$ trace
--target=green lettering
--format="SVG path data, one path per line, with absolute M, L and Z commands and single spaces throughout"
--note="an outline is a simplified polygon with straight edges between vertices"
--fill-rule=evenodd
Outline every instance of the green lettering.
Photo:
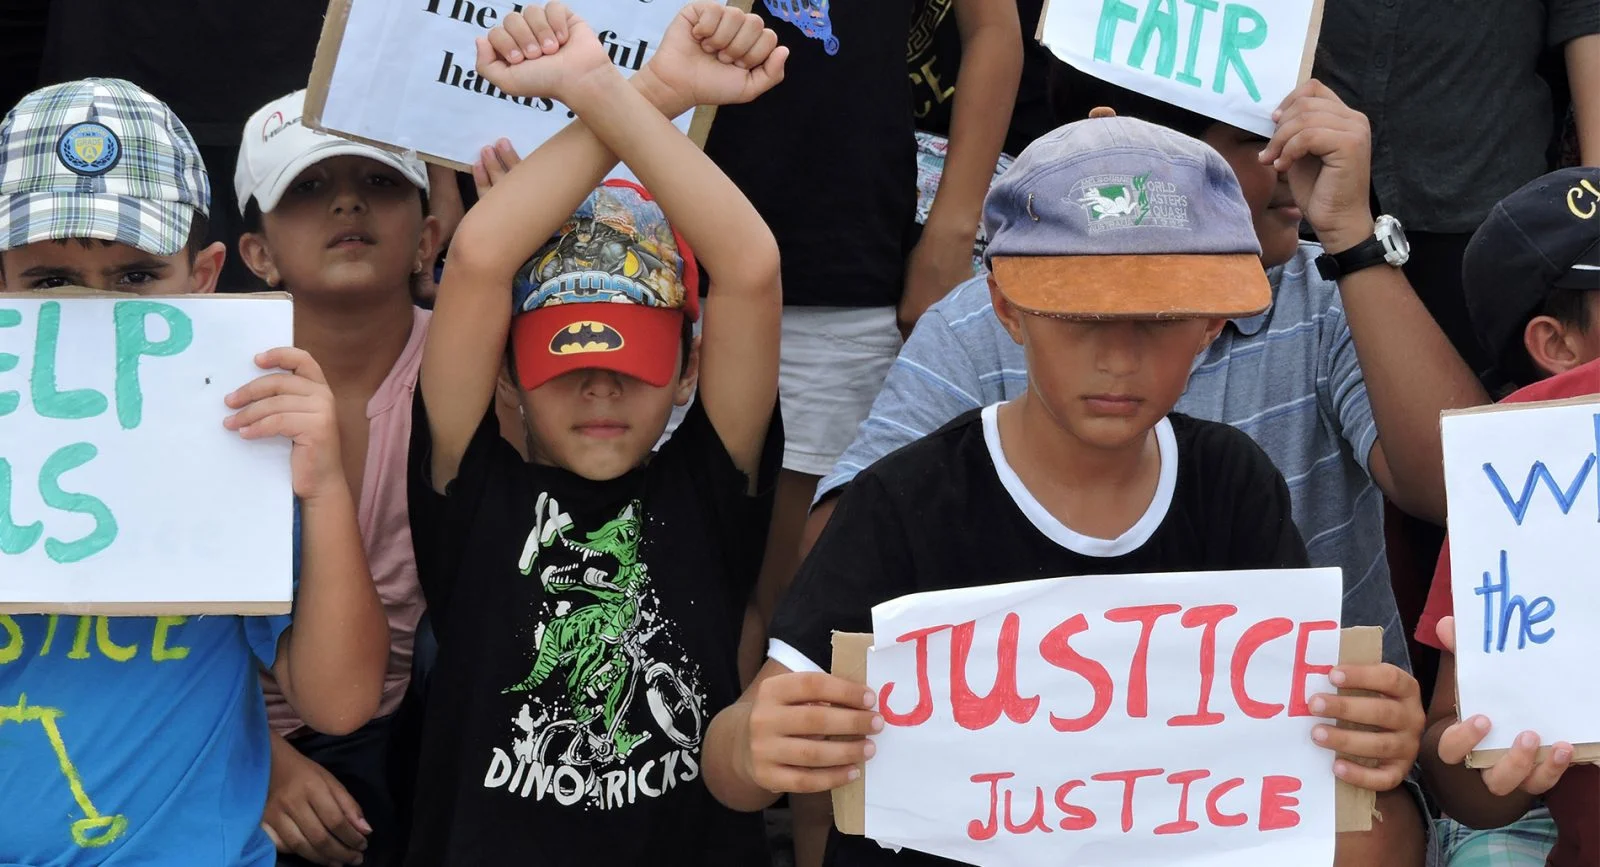
M 20 396 L 18 392 L 12 390 L 0 391 L 0 417 L 15 411 L 20 404 Z M 6 328 L 15 327 L 21 324 L 23 318 L 19 310 L 5 308 L 0 310 L 0 328 Z M 17 355 L 6 353 L 0 353 L 0 373 L 8 372 L 16 367 L 20 360 Z
M 1112 62 L 1112 50 L 1115 39 L 1115 32 L 1119 21 L 1133 22 L 1137 20 L 1137 10 L 1122 0 L 1103 0 L 1102 11 L 1098 25 L 1094 59 L 1103 62 Z
M 176 355 L 189 347 L 193 336 L 192 321 L 183 312 L 169 304 L 147 301 L 126 301 L 116 303 L 114 310 L 116 341 L 115 387 L 119 422 L 124 430 L 136 429 L 142 418 L 142 393 L 139 380 L 139 360 L 141 356 L 164 357 Z M 164 318 L 169 330 L 168 338 L 152 344 L 145 330 L 146 317 L 156 315 Z
M 98 453 L 97 448 L 90 443 L 76 443 L 60 448 L 46 460 L 42 468 L 39 482 L 41 497 L 46 505 L 58 510 L 89 515 L 95 519 L 95 528 L 87 535 L 73 542 L 63 542 L 52 537 L 45 540 L 45 551 L 52 561 L 62 564 L 76 562 L 98 553 L 111 545 L 117 534 L 117 524 L 111 512 L 100 499 L 86 494 L 64 491 L 59 484 L 60 475 L 90 462 Z
M 109 631 L 110 618 L 106 616 L 98 616 L 96 620 L 96 639 L 99 650 L 103 655 L 112 660 L 121 663 L 129 662 L 137 653 L 138 649 L 137 643 L 127 646 L 118 645 L 111 639 Z
M 1194 8 L 1189 31 L 1187 58 L 1183 70 L 1175 77 L 1177 81 L 1197 87 L 1203 86 L 1203 82 L 1194 74 L 1196 62 L 1197 62 L 1205 12 L 1218 10 L 1217 0 L 1183 0 Z
M 161 616 L 157 618 L 152 643 L 152 658 L 153 662 L 159 662 L 185 659 L 189 653 L 189 648 L 178 646 L 167 648 L 167 641 L 169 630 L 173 627 L 182 625 L 187 621 L 187 616 Z
M 42 417 L 71 420 L 96 417 L 109 407 L 106 397 L 93 389 L 57 390 L 56 363 L 60 325 L 60 302 L 51 301 L 40 304 L 38 330 L 34 351 L 34 362 L 30 380 L 31 398 L 34 409 Z
M 40 649 L 39 656 L 42 657 L 48 655 L 56 632 L 59 621 L 59 616 L 55 614 L 49 614 L 47 620 L 47 628 L 45 637 Z
M 1267 39 L 1267 22 L 1256 10 L 1240 4 L 1231 3 L 1225 8 L 1222 37 L 1219 50 L 1219 57 L 1213 84 L 1213 91 L 1220 94 L 1224 92 L 1228 66 L 1232 66 L 1252 101 L 1260 102 L 1260 94 L 1242 57 L 1242 52 L 1260 47 Z M 1240 31 L 1240 24 L 1247 19 L 1253 24 L 1250 30 Z
M 67 658 L 77 660 L 87 659 L 91 656 L 88 651 L 88 642 L 90 635 L 90 631 L 94 618 L 91 616 L 79 615 L 76 635 L 71 649 Z
M 16 525 L 11 514 L 12 490 L 12 473 L 9 461 L 0 457 L 0 554 L 13 555 L 24 553 L 36 543 L 43 531 L 42 521 L 26 525 Z
M 20 658 L 23 650 L 23 638 L 19 626 L 10 615 L 0 615 L 0 626 L 9 637 L 7 642 L 0 650 L 0 665 L 8 664 Z
M 1152 39 L 1159 34 L 1160 43 L 1155 73 L 1163 77 L 1171 77 L 1176 52 L 1178 26 L 1176 0 L 1150 0 L 1135 37 L 1128 59 L 1129 66 L 1142 69 Z

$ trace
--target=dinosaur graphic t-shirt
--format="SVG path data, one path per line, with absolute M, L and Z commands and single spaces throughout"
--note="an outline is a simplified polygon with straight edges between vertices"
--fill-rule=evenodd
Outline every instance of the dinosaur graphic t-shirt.
M 728 811 L 714 801 L 701 780 L 701 745 L 710 719 L 739 695 L 735 655 L 745 607 L 757 573 L 770 504 L 747 495 L 748 479 L 734 465 L 702 411 L 692 407 L 684 423 L 650 463 L 608 483 L 590 481 L 558 468 L 525 464 L 501 436 L 493 414 L 486 416 L 444 497 L 429 485 L 428 423 L 418 394 L 411 457 L 411 509 L 419 573 L 440 644 L 429 688 L 408 865 L 496 864 L 537 857 L 538 864 L 759 864 L 766 854 L 760 817 Z M 775 421 L 763 458 L 763 482 L 774 472 L 781 435 Z

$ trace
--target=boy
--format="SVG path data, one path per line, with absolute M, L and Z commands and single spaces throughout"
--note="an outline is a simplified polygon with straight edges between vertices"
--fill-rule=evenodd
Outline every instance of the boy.
M 424 724 L 409 865 L 498 864 L 536 855 L 544 864 L 654 864 L 673 857 L 704 865 L 753 865 L 765 857 L 762 823 L 718 806 L 699 780 L 704 722 L 737 696 L 736 645 L 766 522 L 761 492 L 774 475 L 781 434 L 775 422 L 780 295 L 776 244 L 758 215 L 728 179 L 667 120 L 697 103 L 752 100 L 779 80 L 787 53 L 756 16 L 712 4 L 689 5 L 674 20 L 657 56 L 629 82 L 619 75 L 589 26 L 558 3 L 510 15 L 479 44 L 479 73 L 509 94 L 557 98 L 580 118 L 500 178 L 464 219 L 452 244 L 423 357 L 411 451 L 412 509 L 419 573 L 440 644 Z M 531 460 L 527 464 L 499 437 L 492 410 L 498 373 L 507 355 L 520 390 Z M 689 243 L 710 274 L 715 310 L 698 345 L 691 339 L 697 268 Z M 674 405 L 687 401 L 703 365 L 695 408 L 657 455 L 649 455 Z M 620 157 L 649 190 L 621 181 L 595 187 Z M 693 74 L 665 76 L 661 59 L 682 70 Z
M 1466 300 L 1478 338 L 1500 369 L 1526 385 L 1503 402 L 1556 400 L 1600 393 L 1600 168 L 1563 169 L 1534 180 L 1498 203 L 1468 245 L 1462 274 Z M 1492 721 L 1480 715 L 1464 721 L 1457 719 L 1450 560 L 1448 546 L 1441 553 L 1431 592 L 1417 631 L 1418 640 L 1441 651 L 1441 663 L 1422 751 L 1422 766 L 1447 818 L 1440 821 L 1442 833 L 1457 840 L 1450 863 L 1470 864 L 1492 852 L 1521 856 L 1506 865 L 1573 867 L 1600 863 L 1600 768 L 1592 764 L 1574 765 L 1572 744 L 1556 743 L 1547 759 L 1538 759 L 1539 734 L 1523 733 L 1508 755 L 1491 767 L 1477 772 L 1463 766 L 1466 756 L 1492 728 Z M 1542 798 L 1548 811 L 1529 812 Z M 1496 829 L 1504 830 L 1473 834 L 1467 829 Z
M 256 671 L 270 668 L 297 714 L 318 730 L 342 734 L 363 725 L 377 707 L 387 640 L 383 615 L 370 579 L 343 473 L 332 400 L 319 365 L 302 349 L 280 347 L 256 356 L 258 367 L 286 372 L 263 376 L 227 396 L 227 428 L 248 439 L 279 435 L 293 439 L 292 471 L 304 541 L 292 628 L 287 617 L 67 617 L 32 615 L 0 616 L 0 724 L 14 723 L 0 739 L 0 863 L 143 863 L 205 867 L 273 864 L 273 846 L 259 825 L 268 781 L 268 730 Z M 125 80 L 87 79 L 38 90 L 14 107 L 0 128 L 0 272 L 9 291 L 75 286 L 152 295 L 212 292 L 225 252 L 221 244 L 204 245 L 210 188 L 202 161 L 187 130 L 165 105 Z M 32 730 L 28 712 L 48 707 L 60 711 L 45 732 Z M 69 147 L 80 137 L 96 137 L 96 147 Z M 98 652 L 87 650 L 92 627 Z
M 1229 165 L 1204 143 L 1100 108 L 1087 120 L 1060 128 L 1029 147 L 991 192 L 985 206 L 991 294 L 996 313 L 1027 358 L 1030 385 L 1017 399 L 963 415 L 940 431 L 881 460 L 849 487 L 774 620 L 768 663 L 739 703 L 717 717 L 708 736 L 707 783 L 722 802 L 741 809 L 761 809 L 781 792 L 823 792 L 852 779 L 882 724 L 860 687 L 822 673 L 832 631 L 870 631 L 870 607 L 910 592 L 970 585 L 974 575 L 997 583 L 1060 575 L 1295 567 L 1307 564 L 1283 479 L 1259 447 L 1235 429 L 1171 413 L 1196 359 L 1230 318 L 1259 314 L 1271 301 L 1246 203 Z M 1384 791 L 1398 784 L 1414 759 L 1422 717 L 1415 681 L 1394 665 L 1342 667 L 1346 682 L 1382 694 L 1365 706 L 1324 695 L 1311 704 L 1323 716 L 1377 724 L 1384 734 L 1315 728 L 1319 744 L 1379 761 L 1374 769 L 1336 760 L 1335 774 L 1353 784 Z M 1141 177 L 1187 196 L 1187 206 L 1151 220 L 1103 208 L 1095 198 L 1115 177 Z M 834 836 L 833 864 L 931 864 L 937 861 L 911 852 L 895 856 L 869 840 Z M 854 736 L 817 742 L 820 734 Z

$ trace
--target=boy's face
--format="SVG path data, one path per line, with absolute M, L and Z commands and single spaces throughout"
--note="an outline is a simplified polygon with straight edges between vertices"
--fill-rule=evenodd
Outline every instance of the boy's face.
M 1303 215 L 1295 203 L 1286 178 L 1269 165 L 1263 165 L 1257 157 L 1269 140 L 1254 133 L 1224 123 L 1215 123 L 1200 138 L 1218 152 L 1235 172 L 1252 215 L 1255 231 L 1262 250 L 1261 257 L 1264 267 L 1269 268 L 1284 264 L 1294 256 L 1298 243 L 1298 234 Z
M 1057 424 L 1087 446 L 1114 450 L 1134 443 L 1170 412 L 1186 388 L 1195 357 L 1218 335 L 1226 320 L 1215 319 L 1087 321 L 1026 314 L 1010 305 L 991 281 L 996 313 L 1014 340 L 1023 346 L 1029 373 L 1029 395 L 1042 403 Z
M 691 349 L 688 364 L 679 363 L 683 372 L 675 383 L 660 387 L 606 369 L 584 368 L 560 375 L 533 389 L 520 391 L 534 462 L 563 467 L 589 480 L 602 481 L 620 477 L 641 464 L 663 434 L 674 405 L 686 405 L 693 394 L 697 373 L 698 347 Z
M 239 244 L 247 265 L 271 286 L 281 285 L 297 293 L 409 289 L 411 275 L 422 265 L 431 265 L 438 241 L 438 221 L 422 214 L 419 189 L 394 168 L 366 157 L 343 155 L 314 164 L 298 175 L 272 211 L 262 214 L 262 232 L 246 234 Z
M 86 239 L 42 241 L 0 253 L 0 286 L 7 291 L 29 291 L 73 286 L 143 295 L 203 294 L 214 291 L 225 253 L 225 246 L 216 242 L 192 257 L 186 249 L 169 256 L 156 256 L 121 243 Z

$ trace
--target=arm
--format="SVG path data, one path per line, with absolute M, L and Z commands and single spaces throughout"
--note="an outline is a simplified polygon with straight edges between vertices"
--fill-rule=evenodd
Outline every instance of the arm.
M 902 333 L 908 336 L 924 311 L 972 273 L 971 252 L 982 215 L 982 207 L 1008 130 L 1022 68 L 1023 46 L 1016 4 L 1010 0 L 956 0 L 955 13 L 961 40 L 961 62 L 955 88 L 947 159 L 923 234 L 908 263 L 905 291 L 899 313 Z
M 1600 165 L 1600 35 L 1592 33 L 1572 40 L 1566 44 L 1564 52 L 1577 124 L 1581 159 L 1585 165 Z
M 277 733 L 269 735 L 271 746 L 271 771 L 268 795 L 262 826 L 279 852 L 293 854 L 311 862 L 344 865 L 361 863 L 371 828 L 364 818 L 360 807 L 336 778 L 319 764 L 303 755 Z
M 317 363 L 303 349 L 281 348 L 257 355 L 256 364 L 263 369 L 287 371 L 260 377 L 226 397 L 226 404 L 237 411 L 224 424 L 247 440 L 282 436 L 292 441 L 291 464 L 294 491 L 301 505 L 301 575 L 295 601 L 294 624 L 281 635 L 273 672 L 288 702 L 308 725 L 327 734 L 346 734 L 365 724 L 378 709 L 389 650 L 387 621 L 369 572 L 357 524 L 355 506 L 343 473 L 332 395 Z
M 1407 512 L 1440 524 L 1445 511 L 1439 417 L 1442 410 L 1480 405 L 1489 401 L 1484 389 L 1424 307 L 1400 269 L 1378 265 L 1341 278 L 1339 288 L 1379 434 L 1368 461 L 1373 478 L 1388 497 Z M 1289 95 L 1279 108 L 1277 131 L 1260 157 L 1286 174 L 1295 197 L 1328 253 L 1343 252 L 1371 236 L 1374 222 L 1369 203 L 1371 139 L 1367 118 L 1344 105 L 1328 87 L 1313 79 Z

